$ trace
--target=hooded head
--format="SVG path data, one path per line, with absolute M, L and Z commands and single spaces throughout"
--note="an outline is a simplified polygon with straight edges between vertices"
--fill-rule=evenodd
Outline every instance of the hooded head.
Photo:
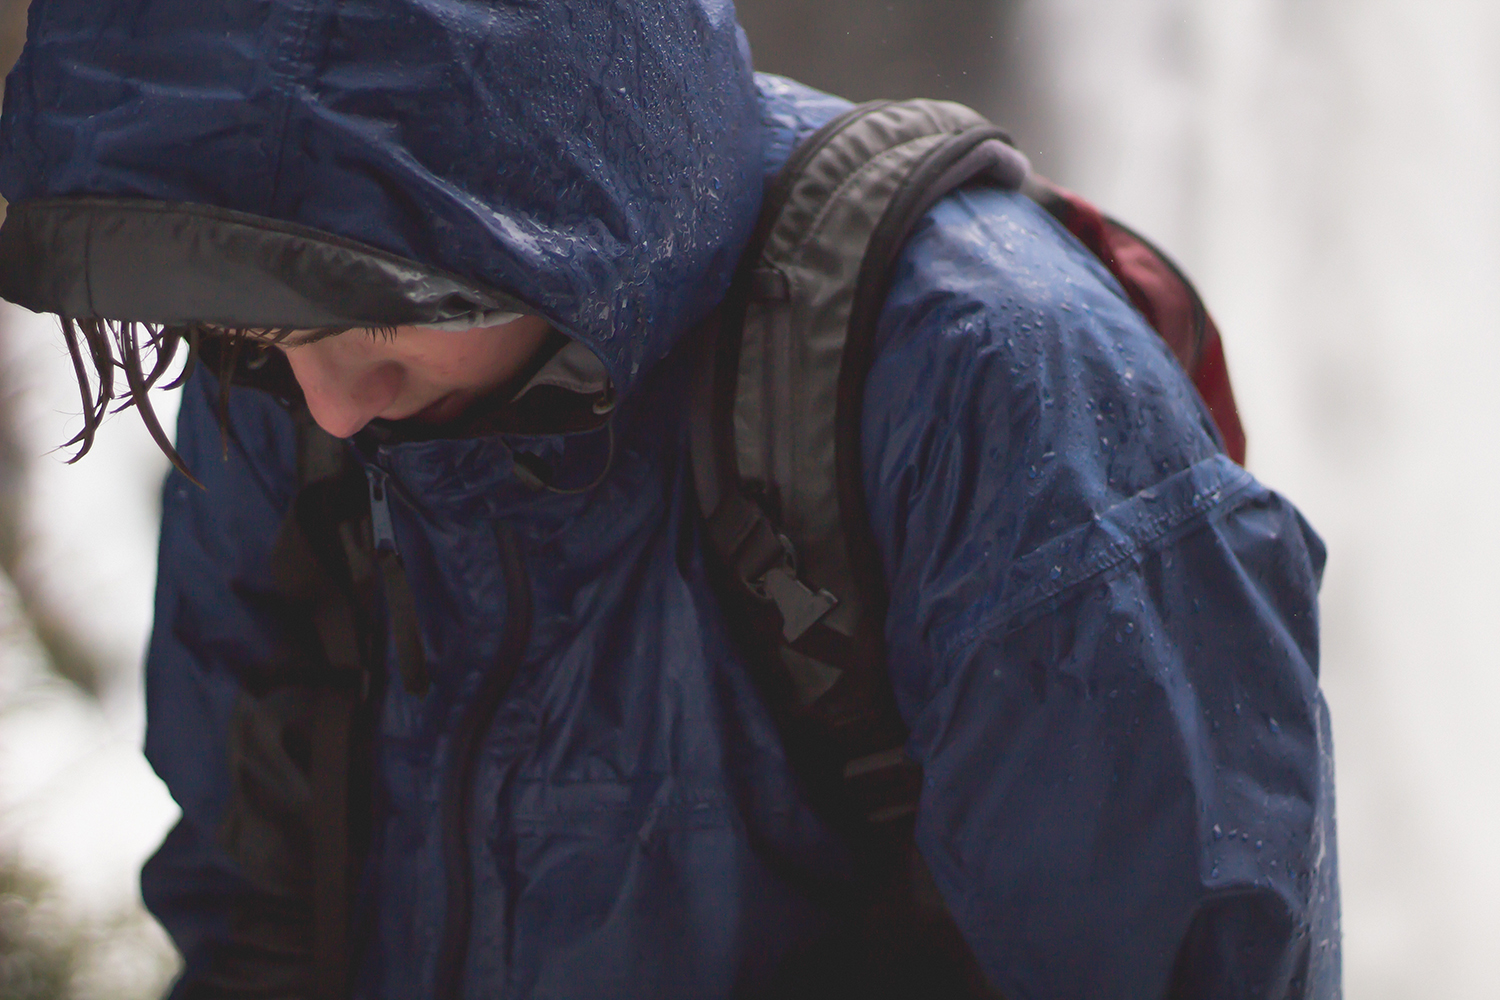
M 12 204 L 0 238 L 0 296 L 69 319 L 278 328 L 480 325 L 501 313 L 531 312 L 593 349 L 622 393 L 722 296 L 759 206 L 761 143 L 748 53 L 729 0 L 52 0 L 33 5 L 26 49 L 7 82 L 0 134 L 0 191 Z

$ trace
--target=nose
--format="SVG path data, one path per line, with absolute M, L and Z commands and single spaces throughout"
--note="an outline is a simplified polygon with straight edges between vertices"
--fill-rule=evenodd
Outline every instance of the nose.
M 346 356 L 336 343 L 342 336 L 287 349 L 286 356 L 314 420 L 326 432 L 338 438 L 351 437 L 392 404 L 401 393 L 405 379 L 405 369 L 397 362 L 389 360 L 374 361 Z

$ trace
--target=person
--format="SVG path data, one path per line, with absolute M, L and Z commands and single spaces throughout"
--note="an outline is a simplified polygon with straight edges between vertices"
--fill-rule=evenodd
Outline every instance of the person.
M 424 677 L 404 675 L 392 634 L 370 693 L 368 824 L 356 859 L 349 991 L 357 997 L 789 997 L 839 917 L 819 888 L 845 871 L 843 847 L 808 802 L 715 593 L 688 470 L 686 389 L 694 331 L 725 293 L 764 188 L 801 140 L 849 105 L 788 80 L 755 72 L 728 0 L 577 0 L 567 2 L 52 0 L 33 6 L 25 51 L 7 84 L 0 136 L 0 287 L 7 299 L 63 316 L 85 398 L 84 446 L 114 394 L 150 414 L 147 392 L 182 339 L 207 360 L 186 377 L 164 502 L 155 628 L 148 655 L 146 752 L 183 814 L 141 876 L 143 895 L 186 959 L 174 996 L 307 996 L 306 836 L 318 793 L 270 766 L 314 754 L 321 720 L 279 731 L 261 725 L 304 611 L 278 586 L 273 554 L 299 490 L 299 414 L 309 414 L 370 476 L 414 605 Z M 1331 734 L 1319 683 L 1316 592 L 1325 551 L 1295 508 L 1230 461 L 1189 381 L 1099 262 L 1022 194 L 979 185 L 944 198 L 906 243 L 882 312 L 862 423 L 863 487 L 890 594 L 886 623 L 890 677 L 924 780 L 915 840 L 942 900 L 992 989 L 1011 997 L 1333 997 L 1341 990 Z M 292 848 L 257 837 L 256 816 L 291 816 Z M 225 386 L 222 373 L 269 372 L 258 388 Z M 820 996 L 851 995 L 848 981 L 824 975 Z

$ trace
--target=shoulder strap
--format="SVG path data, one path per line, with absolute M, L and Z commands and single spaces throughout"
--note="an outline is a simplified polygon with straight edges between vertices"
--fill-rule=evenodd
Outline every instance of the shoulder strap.
M 1001 131 L 967 108 L 942 101 L 864 104 L 837 118 L 803 143 L 777 178 L 725 304 L 711 325 L 694 390 L 693 469 L 708 535 L 728 578 L 729 615 L 751 647 L 751 663 L 781 726 L 784 743 L 815 808 L 846 838 L 861 868 L 862 896 L 853 900 L 842 934 L 815 951 L 806 975 L 835 970 L 846 995 L 976 997 L 993 995 L 913 846 L 912 828 L 921 786 L 921 771 L 904 753 L 906 729 L 895 706 L 885 663 L 885 580 L 865 510 L 859 444 L 862 400 L 879 314 L 897 257 L 914 226 L 938 199 L 975 179 L 1015 189 L 1027 173 L 1027 163 Z
M 1015 189 L 1026 175 L 1026 162 L 1001 132 L 976 113 L 949 102 L 909 101 L 865 104 L 836 119 L 802 144 L 777 179 L 718 321 L 721 331 L 700 366 L 693 466 L 709 535 L 754 632 L 767 648 L 765 677 L 795 759 L 828 817 L 857 841 L 881 840 L 880 828 L 915 811 L 920 776 L 901 751 L 906 734 L 892 702 L 884 661 L 885 586 L 863 501 L 859 440 L 862 395 L 873 348 L 874 328 L 897 254 L 914 225 L 939 198 L 976 178 Z

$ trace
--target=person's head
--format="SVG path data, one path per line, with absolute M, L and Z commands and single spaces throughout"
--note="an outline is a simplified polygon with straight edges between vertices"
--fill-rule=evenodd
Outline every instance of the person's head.
M 99 424 L 115 402 L 136 407 L 167 457 L 182 471 L 192 477 L 159 426 L 147 394 L 161 381 L 185 343 L 192 356 L 177 383 L 189 374 L 205 341 L 214 341 L 221 395 L 227 392 L 236 360 L 246 352 L 276 352 L 283 355 L 313 421 L 334 437 L 351 437 L 376 418 L 439 425 L 457 419 L 476 401 L 513 380 L 525 368 L 551 332 L 546 319 L 531 314 L 496 317 L 501 321 L 451 330 L 417 326 L 352 329 L 229 329 L 201 324 L 175 326 L 89 321 L 62 324 L 83 399 L 84 427 L 66 446 L 78 445 L 73 462 L 88 452 Z M 123 387 L 115 382 L 115 371 L 123 373 Z
M 451 392 L 436 414 L 474 390 L 474 352 L 519 350 L 544 324 L 592 349 L 620 396 L 722 297 L 757 214 L 763 179 L 759 100 L 746 49 L 729 0 L 547 0 L 526 4 L 475 4 L 465 0 L 373 0 L 361 5 L 267 5 L 256 0 L 51 0 L 33 9 L 26 48 L 8 83 L 0 132 L 0 190 L 11 208 L 0 234 L 0 297 L 64 318 L 101 384 L 133 366 L 142 386 L 162 370 L 155 359 L 197 330 L 350 331 L 287 353 L 310 396 L 338 384 L 348 396 L 322 408 L 331 430 L 349 430 L 365 416 L 423 412 Z M 473 334 L 499 313 L 535 317 L 501 334 Z M 102 394 L 94 393 L 84 418 L 87 433 Z M 410 329 L 456 334 L 450 344 Z M 368 336 L 369 329 L 400 331 L 394 339 Z

